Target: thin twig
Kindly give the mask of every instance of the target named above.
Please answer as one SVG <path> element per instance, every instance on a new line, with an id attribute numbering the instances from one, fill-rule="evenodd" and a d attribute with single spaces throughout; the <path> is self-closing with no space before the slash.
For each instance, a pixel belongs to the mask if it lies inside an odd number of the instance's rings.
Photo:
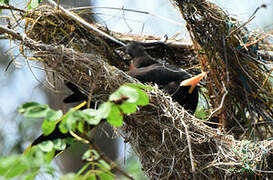
<path id="1" fill-rule="evenodd" d="M 122 169 L 115 163 L 101 152 L 97 145 L 93 143 L 92 146 L 93 150 L 94 148 L 99 155 L 100 157 L 100 159 L 102 159 L 108 163 L 110 165 L 111 165 L 112 168 L 117 170 L 118 171 L 123 175 L 129 179 L 132 180 L 134 180 L 134 178 Z"/>
<path id="2" fill-rule="evenodd" d="M 13 30 L 6 27 L 2 25 L 0 25 L 0 33 L 2 34 L 3 33 L 4 34 L 5 33 L 9 35 L 10 35 L 17 40 L 19 40 L 23 41 L 24 37 L 24 35 L 22 35 L 16 31 Z"/>
<path id="3" fill-rule="evenodd" d="M 194 178 L 192 179 L 195 179 L 195 169 L 193 157 L 191 144 L 190 137 L 187 127 L 187 126 L 183 120 L 182 119 L 181 117 L 181 122 L 185 129 L 186 139 L 187 137 L 187 142 L 189 150 L 189 154 L 191 162 L 192 173 Z"/>
<path id="4" fill-rule="evenodd" d="M 223 87 L 223 88 L 225 92 L 222 98 L 219 106 L 211 113 L 207 119 L 208 121 L 212 116 L 212 115 L 216 113 L 218 111 L 223 107 L 225 98 L 228 93 L 227 89 L 226 88 L 224 83 L 222 81 Z"/>
<path id="5" fill-rule="evenodd" d="M 52 0 L 48 0 L 49 3 L 55 7 L 57 7 L 61 10 L 68 16 L 72 19 L 76 21 L 81 24 L 87 28 L 91 29 L 91 30 L 96 32 L 108 38 L 114 42 L 122 46 L 126 46 L 126 44 L 120 41 L 106 33 L 93 26 L 93 25 L 89 23 L 80 17 L 74 14 L 68 10 L 59 5 L 58 5 Z"/>
<path id="6" fill-rule="evenodd" d="M 262 41 L 269 36 L 273 34 L 273 31 L 270 31 L 272 32 L 267 33 L 263 36 L 256 40 L 245 44 L 245 47 L 248 47 L 253 45 L 261 41 Z"/>
<path id="7" fill-rule="evenodd" d="M 233 30 L 226 36 L 226 40 L 228 38 L 234 33 L 244 27 L 251 21 L 256 17 L 254 16 L 251 17 L 244 23 Z"/>
<path id="8" fill-rule="evenodd" d="M 228 85 L 230 81 L 229 76 L 229 67 L 228 69 L 229 65 L 228 67 L 228 61 L 226 47 L 226 40 L 224 36 L 222 38 L 223 42 L 224 56 L 225 63 L 226 69 L 226 73 L 227 81 Z"/>
<path id="9" fill-rule="evenodd" d="M 7 5 L 0 5 L 0 9 L 13 10 L 18 11 L 24 13 L 26 13 L 26 11 L 22 9 L 14 7 L 15 6 Z"/>
<path id="10" fill-rule="evenodd" d="M 105 9 L 118 10 L 125 11 L 129 12 L 138 13 L 144 14 L 156 17 L 165 21 L 169 22 L 173 24 L 179 25 L 184 27 L 185 25 L 186 24 L 180 23 L 178 22 L 168 18 L 155 14 L 152 13 L 147 11 L 138 10 L 130 9 L 122 7 L 123 8 L 111 7 L 95 6 L 86 6 L 84 7 L 80 7 L 70 8 L 69 10 L 75 11 L 78 10 L 93 9 L 97 8 L 96 9 L 102 8 L 100 9 Z"/>

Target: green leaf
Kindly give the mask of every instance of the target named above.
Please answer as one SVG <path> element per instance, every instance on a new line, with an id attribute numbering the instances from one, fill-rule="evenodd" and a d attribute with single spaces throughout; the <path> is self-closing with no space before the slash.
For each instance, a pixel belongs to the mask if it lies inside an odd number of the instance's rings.
<path id="1" fill-rule="evenodd" d="M 18 161 L 19 156 L 17 155 L 9 155 L 11 156 L 4 157 L 0 157 L 0 175 L 3 176 L 7 173 L 8 169 L 12 167 L 11 166 L 15 163 L 13 162 Z"/>
<path id="2" fill-rule="evenodd" d="M 68 173 L 66 174 L 59 179 L 62 180 L 86 180 L 88 179 L 83 179 L 77 178 L 75 174 L 73 173 Z"/>
<path id="3" fill-rule="evenodd" d="M 85 109 L 81 111 L 85 114 L 83 115 L 86 115 L 87 118 L 93 117 L 97 115 L 97 111 L 94 109 Z"/>
<path id="4" fill-rule="evenodd" d="M 60 151 L 65 149 L 66 147 L 66 143 L 64 139 L 57 138 L 59 139 L 55 139 L 53 142 L 54 148 L 55 149 Z"/>
<path id="5" fill-rule="evenodd" d="M 107 170 L 111 170 L 111 166 L 104 160 L 99 160 L 100 165 L 105 169 Z"/>
<path id="6" fill-rule="evenodd" d="M 99 108 L 103 108 L 99 110 L 91 109 L 86 109 L 81 111 L 77 111 L 77 115 L 79 121 L 81 119 L 87 122 L 92 125 L 97 125 L 101 121 L 102 117 L 105 112 L 102 112 L 104 107 L 99 106 L 101 107 Z M 84 125 L 82 121 L 82 127 L 83 129 L 83 125 Z M 80 128 L 79 125 L 78 123 L 78 128 Z M 106 113 L 108 113 L 107 111 Z"/>
<path id="7" fill-rule="evenodd" d="M 9 5 L 9 0 L 0 0 L 0 4 L 5 4 Z M 2 9 L 0 9 L 0 15 L 2 13 Z"/>
<path id="8" fill-rule="evenodd" d="M 97 179 L 95 174 L 90 174 L 92 175 L 88 176 L 88 180 L 96 180 Z"/>
<path id="9" fill-rule="evenodd" d="M 30 146 L 26 149 L 29 149 L 24 152 L 24 156 L 27 158 L 31 158 L 36 151 L 37 151 L 38 147 L 36 146 Z"/>
<path id="10" fill-rule="evenodd" d="M 45 153 L 37 146 L 35 146 L 31 148 L 32 153 L 28 154 L 30 156 L 28 156 L 30 160 L 32 158 L 33 160 L 31 161 L 31 165 L 36 167 L 40 167 L 41 166 L 45 163 L 45 158 L 44 160 Z"/>
<path id="11" fill-rule="evenodd" d="M 102 173 L 98 174 L 99 178 L 102 180 L 114 180 L 114 175 L 107 172 Z"/>
<path id="12" fill-rule="evenodd" d="M 140 84 L 138 83 L 126 83 L 122 85 L 127 86 L 137 89 L 142 89 L 153 90 L 154 88 L 152 86 Z"/>
<path id="13" fill-rule="evenodd" d="M 69 130 L 68 129 L 64 121 L 67 119 L 63 119 L 59 125 L 59 129 L 61 133 L 65 134 L 68 133 Z"/>
<path id="14" fill-rule="evenodd" d="M 96 160 L 100 158 L 100 156 L 98 152 L 96 150 L 92 149 L 91 148 L 92 155 L 94 160 Z"/>
<path id="15" fill-rule="evenodd" d="M 18 159 L 18 161 L 14 162 L 12 167 L 10 168 L 9 169 L 5 175 L 5 178 L 13 178 L 13 177 L 21 175 L 26 172 L 28 168 L 27 164 L 22 162 L 21 159 Z"/>
<path id="16" fill-rule="evenodd" d="M 67 132 L 76 128 L 76 123 L 79 118 L 80 117 L 76 117 L 78 116 L 74 114 L 75 112 L 78 113 L 76 111 L 74 112 L 71 111 L 67 113 L 65 117 L 61 122 L 59 126 L 60 130 L 63 134 L 67 133 Z"/>
<path id="17" fill-rule="evenodd" d="M 39 4 L 44 0 L 31 0 L 30 7 L 31 8 L 35 9 L 36 8 L 40 5 Z"/>
<path id="18" fill-rule="evenodd" d="M 79 177 L 90 165 L 90 163 L 85 164 L 77 173 L 76 176 Z M 76 179 L 75 177 L 74 179 Z"/>
<path id="19" fill-rule="evenodd" d="M 80 133 L 83 133 L 84 131 L 84 122 L 83 121 L 79 121 L 78 123 L 78 127 L 77 128 Z"/>
<path id="20" fill-rule="evenodd" d="M 70 112 L 73 114 L 74 118 L 77 118 L 75 119 L 79 120 L 87 118 L 86 115 L 87 114 L 85 114 L 80 110 L 78 110 Z"/>
<path id="21" fill-rule="evenodd" d="M 135 89 L 138 93 L 139 96 L 137 101 L 136 103 L 137 105 L 141 105 L 143 106 L 148 105 L 149 101 L 149 98 L 146 92 L 141 89 L 153 90 L 152 89 L 154 88 L 150 86 L 147 86 L 140 84 L 125 83 L 123 86 L 128 86 Z"/>
<path id="22" fill-rule="evenodd" d="M 34 179 L 37 175 L 39 171 L 40 170 L 35 170 L 37 171 L 34 171 L 27 175 L 24 179 L 25 180 L 34 180 Z"/>
<path id="23" fill-rule="evenodd" d="M 19 113 L 23 113 L 32 108 L 41 105 L 39 103 L 35 102 L 29 102 L 25 103 L 21 106 L 17 108 L 19 109 L 17 109 Z"/>
<path id="24" fill-rule="evenodd" d="M 209 115 L 209 114 L 207 110 L 201 102 L 205 100 L 203 98 L 202 100 L 199 96 L 199 100 L 198 105 L 194 114 L 194 116 L 200 119 L 206 119 Z"/>
<path id="25" fill-rule="evenodd" d="M 50 152 L 46 153 L 45 157 L 45 161 L 46 163 L 50 163 L 53 159 L 55 155 L 55 149 L 52 149 Z"/>
<path id="26" fill-rule="evenodd" d="M 194 113 L 194 116 L 199 119 L 206 119 L 208 117 L 209 113 L 204 109 L 200 109 L 198 110 Z"/>
<path id="27" fill-rule="evenodd" d="M 111 110 L 111 102 L 106 102 L 102 104 L 101 104 L 98 109 L 97 111 L 97 115 L 100 119 L 107 118 L 107 117 Z"/>
<path id="28" fill-rule="evenodd" d="M 119 92 L 120 90 L 120 93 L 124 95 L 129 97 L 129 100 L 128 98 L 127 102 L 132 103 L 136 103 L 139 97 L 138 92 L 136 91 L 137 90 L 128 86 L 121 86 Z"/>
<path id="29" fill-rule="evenodd" d="M 136 112 L 137 108 L 137 105 L 134 103 L 130 103 L 126 102 L 121 105 L 120 106 L 120 107 L 123 112 L 123 113 L 127 114 L 131 114 L 135 112 Z"/>
<path id="30" fill-rule="evenodd" d="M 91 150 L 90 149 L 88 150 L 83 154 L 82 159 L 85 160 L 90 158 L 91 156 Z"/>
<path id="31" fill-rule="evenodd" d="M 109 114 L 107 118 L 108 123 L 109 123 L 114 126 L 118 127 L 122 126 L 123 118 L 123 117 L 118 107 L 116 106 L 118 105 L 113 105 Z"/>
<path id="32" fill-rule="evenodd" d="M 128 86 L 124 86 L 124 85 L 120 87 L 120 88 L 110 95 L 109 100 L 112 101 L 116 101 L 122 98 L 122 96 L 125 96 L 129 98 L 130 99 L 126 100 L 127 102 L 132 103 L 136 103 L 138 99 L 138 92 L 133 88 Z"/>
<path id="33" fill-rule="evenodd" d="M 138 93 L 139 97 L 136 103 L 136 105 L 139 105 L 144 106 L 149 104 L 149 99 L 148 95 L 144 91 L 140 89 L 136 89 L 136 90 Z"/>
<path id="34" fill-rule="evenodd" d="M 118 90 L 116 91 L 109 96 L 109 100 L 112 101 L 116 101 L 120 99 L 121 99 L 122 96 Z"/>
<path id="35" fill-rule="evenodd" d="M 93 125 L 98 125 L 102 118 L 103 119 L 107 117 L 111 110 L 111 106 L 112 106 L 111 102 L 106 102 L 102 104 L 101 104 L 97 110 L 91 109 L 86 109 L 80 112 L 82 118 L 90 124 Z"/>
<path id="36" fill-rule="evenodd" d="M 0 4 L 4 4 L 9 5 L 9 0 L 0 0 Z"/>
<path id="37" fill-rule="evenodd" d="M 100 158 L 100 156 L 97 151 L 93 149 L 90 149 L 88 150 L 83 154 L 82 159 L 84 160 L 88 159 L 92 157 L 93 160 L 96 160 Z"/>
<path id="38" fill-rule="evenodd" d="M 37 105 L 39 106 L 35 106 L 27 109 L 27 110 L 24 114 L 25 117 L 30 118 L 39 118 L 44 117 L 46 116 L 48 111 L 49 111 L 49 109 L 48 105 Z"/>
<path id="39" fill-rule="evenodd" d="M 56 126 L 56 122 L 52 121 L 50 121 L 46 119 L 46 120 L 43 121 L 42 128 L 43 134 L 46 136 L 50 134 L 55 130 Z"/>
<path id="40" fill-rule="evenodd" d="M 62 111 L 60 110 L 57 111 L 49 110 L 46 115 L 46 119 L 50 121 L 56 121 L 60 119 L 63 115 Z"/>
<path id="41" fill-rule="evenodd" d="M 54 145 L 52 141 L 48 140 L 49 141 L 44 141 L 39 144 L 38 145 L 39 148 L 44 152 L 49 152 L 53 150 Z"/>
<path id="42" fill-rule="evenodd" d="M 65 143 L 69 145 L 73 145 L 75 142 L 74 138 L 70 137 L 68 137 L 64 139 Z"/>
<path id="43" fill-rule="evenodd" d="M 91 109 L 86 109 L 82 111 L 86 116 L 86 118 L 84 120 L 88 122 L 88 123 L 92 125 L 96 125 L 99 124 L 100 120 L 101 122 L 101 116 L 97 116 L 98 112 L 97 110 Z"/>

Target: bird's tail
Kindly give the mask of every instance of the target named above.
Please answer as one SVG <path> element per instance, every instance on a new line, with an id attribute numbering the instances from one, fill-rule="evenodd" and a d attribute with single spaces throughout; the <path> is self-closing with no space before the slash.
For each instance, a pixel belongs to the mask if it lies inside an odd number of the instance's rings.
<path id="1" fill-rule="evenodd" d="M 60 128 L 56 128 L 51 134 L 47 136 L 42 134 L 37 138 L 25 149 L 24 154 L 27 154 L 33 146 L 34 146 L 46 141 L 54 141 L 55 139 L 59 139 L 74 138 L 78 139 L 82 140 L 83 139 L 79 136 L 71 132 L 69 132 L 64 134 L 58 129 Z M 91 136 L 94 136 L 95 132 L 95 130 L 98 125 L 89 125 L 88 128 L 89 133 L 87 133 Z M 63 150 L 59 150 L 55 151 L 54 157 L 55 157 L 61 154 L 64 150 L 68 148 L 69 146 L 70 145 L 66 144 L 66 148 Z"/>
<path id="2" fill-rule="evenodd" d="M 65 98 L 63 101 L 65 103 L 73 103 L 81 101 L 83 101 L 85 102 L 72 109 L 78 110 L 77 109 L 87 109 L 86 102 L 88 99 L 88 97 L 80 91 L 78 87 L 74 84 L 70 82 L 66 82 L 65 84 L 73 93 Z M 55 129 L 51 134 L 47 135 L 47 136 L 42 134 L 37 138 L 28 146 L 24 152 L 24 154 L 25 154 L 30 151 L 31 147 L 35 145 L 37 145 L 43 142 L 50 140 L 52 141 L 56 139 L 65 139 L 71 137 L 73 137 L 69 132 L 64 134 L 59 130 L 58 126 L 60 122 L 58 122 Z M 94 126 L 90 125 L 89 128 L 90 132 L 94 130 L 96 126 Z M 64 151 L 56 151 L 55 153 L 55 157 L 56 156 L 62 153 Z M 65 147 L 68 148 L 68 145 Z"/>
<path id="3" fill-rule="evenodd" d="M 70 137 L 72 137 L 70 133 L 66 133 L 64 134 L 61 132 L 60 131 L 58 127 L 50 134 L 51 135 L 46 136 L 42 134 L 43 135 L 41 135 L 37 138 L 28 146 L 24 152 L 24 154 L 28 153 L 30 151 L 31 147 L 32 147 L 41 143 L 49 140 L 52 141 L 56 139 L 64 139 Z M 54 156 L 56 156 L 62 152 L 64 151 L 56 151 Z M 68 147 L 69 146 L 65 147 L 68 148 Z"/>

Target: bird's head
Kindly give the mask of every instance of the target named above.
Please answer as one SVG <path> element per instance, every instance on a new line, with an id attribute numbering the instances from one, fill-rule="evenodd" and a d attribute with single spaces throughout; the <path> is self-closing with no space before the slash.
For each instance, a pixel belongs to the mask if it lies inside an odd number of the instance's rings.
<path id="1" fill-rule="evenodd" d="M 133 41 L 129 43 L 125 48 L 125 53 L 130 55 L 133 58 L 139 57 L 146 56 L 148 55 L 143 46 L 138 42 Z"/>
<path id="2" fill-rule="evenodd" d="M 131 56 L 132 60 L 131 64 L 129 69 L 132 70 L 136 68 L 139 68 L 146 67 L 153 64 L 158 63 L 158 62 L 154 59 L 147 53 L 145 49 L 141 44 L 141 43 L 135 41 L 131 41 L 126 47 L 125 45 L 125 53 Z"/>

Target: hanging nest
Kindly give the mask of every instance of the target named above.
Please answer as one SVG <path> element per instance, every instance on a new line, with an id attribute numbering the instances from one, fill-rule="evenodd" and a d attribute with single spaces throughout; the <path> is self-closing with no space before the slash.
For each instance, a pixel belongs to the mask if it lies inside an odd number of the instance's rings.
<path id="1" fill-rule="evenodd" d="M 203 120 L 198 119 L 189 114 L 166 94 L 156 87 L 152 90 L 147 91 L 150 101 L 149 105 L 141 108 L 135 114 L 123 117 L 125 122 L 120 131 L 126 142 L 129 142 L 140 159 L 143 171 L 152 179 L 173 179 L 194 178 L 203 179 L 208 178 L 223 179 L 227 177 L 243 178 L 250 177 L 270 177 L 270 173 L 273 167 L 271 156 L 273 144 L 270 140 L 252 141 L 246 133 L 239 132 L 227 134 L 205 124 Z M 270 75 L 267 68 L 260 65 L 259 57 L 265 58 L 263 64 L 272 63 L 272 58 L 268 56 L 263 56 L 251 49 L 258 44 L 240 47 L 244 41 L 240 41 L 244 34 L 237 24 L 220 9 L 204 1 L 196 1 L 190 3 L 182 1 L 173 1 L 180 9 L 183 16 L 187 22 L 194 44 L 195 52 L 192 46 L 186 45 L 180 42 L 172 42 L 166 45 L 175 53 L 175 61 L 167 58 L 165 60 L 174 64 L 185 67 L 197 66 L 199 60 L 203 70 L 209 71 L 207 86 L 208 96 L 212 106 L 211 111 L 217 109 L 223 100 L 222 105 L 214 116 L 218 116 L 225 129 L 232 129 L 231 126 L 238 127 L 233 121 L 239 122 L 241 129 L 246 132 L 241 121 L 253 123 L 258 126 L 257 121 L 267 123 L 272 117 L 272 85 L 268 79 Z M 123 51 L 118 49 L 120 45 L 89 29 L 78 22 L 62 11 L 49 6 L 43 6 L 25 15 L 26 23 L 25 32 L 27 37 L 22 37 L 15 33 L 11 34 L 16 39 L 22 41 L 26 50 L 31 51 L 34 58 L 40 60 L 49 78 L 54 74 L 55 79 L 67 80 L 76 84 L 92 101 L 103 102 L 107 100 L 110 94 L 125 82 L 139 82 L 123 72 L 127 67 Z M 125 43 L 131 40 L 147 41 L 158 39 L 150 37 L 130 36 L 108 31 L 102 27 L 93 24 L 93 26 L 115 37 Z M 156 47 L 148 51 L 154 57 L 166 57 L 167 52 L 159 52 Z M 227 24 L 232 23 L 232 30 L 227 29 Z M 271 124 L 265 124 L 270 127 L 267 131 L 271 131 Z M 201 70 L 196 68 L 192 72 L 197 72 Z M 268 137 L 260 135 L 261 139 Z M 242 136 L 244 140 L 236 139 Z M 224 99 L 221 97 L 228 92 Z M 0 32 L 4 31 L 0 27 Z"/>
<path id="2" fill-rule="evenodd" d="M 252 33 L 244 26 L 248 23 L 241 24 L 231 17 L 227 15 L 224 11 L 214 4 L 203 0 L 195 0 L 191 1 L 183 0 L 171 0 L 179 8 L 181 13 L 187 24 L 187 28 L 190 33 L 196 49 L 204 53 L 199 55 L 200 63 L 203 70 L 209 72 L 208 78 L 207 89 L 209 93 L 210 101 L 214 109 L 221 105 L 222 98 L 226 92 L 223 87 L 224 85 L 228 92 L 220 111 L 218 111 L 218 115 L 220 122 L 224 128 L 235 136 L 242 139 L 253 137 L 260 139 L 264 139 L 272 137 L 273 133 L 272 125 L 273 117 L 273 93 L 272 68 L 273 60 L 272 56 L 264 53 L 265 48 L 272 51 L 272 41 L 264 40 L 268 35 Z M 254 14 L 249 20 L 254 19 Z"/>

